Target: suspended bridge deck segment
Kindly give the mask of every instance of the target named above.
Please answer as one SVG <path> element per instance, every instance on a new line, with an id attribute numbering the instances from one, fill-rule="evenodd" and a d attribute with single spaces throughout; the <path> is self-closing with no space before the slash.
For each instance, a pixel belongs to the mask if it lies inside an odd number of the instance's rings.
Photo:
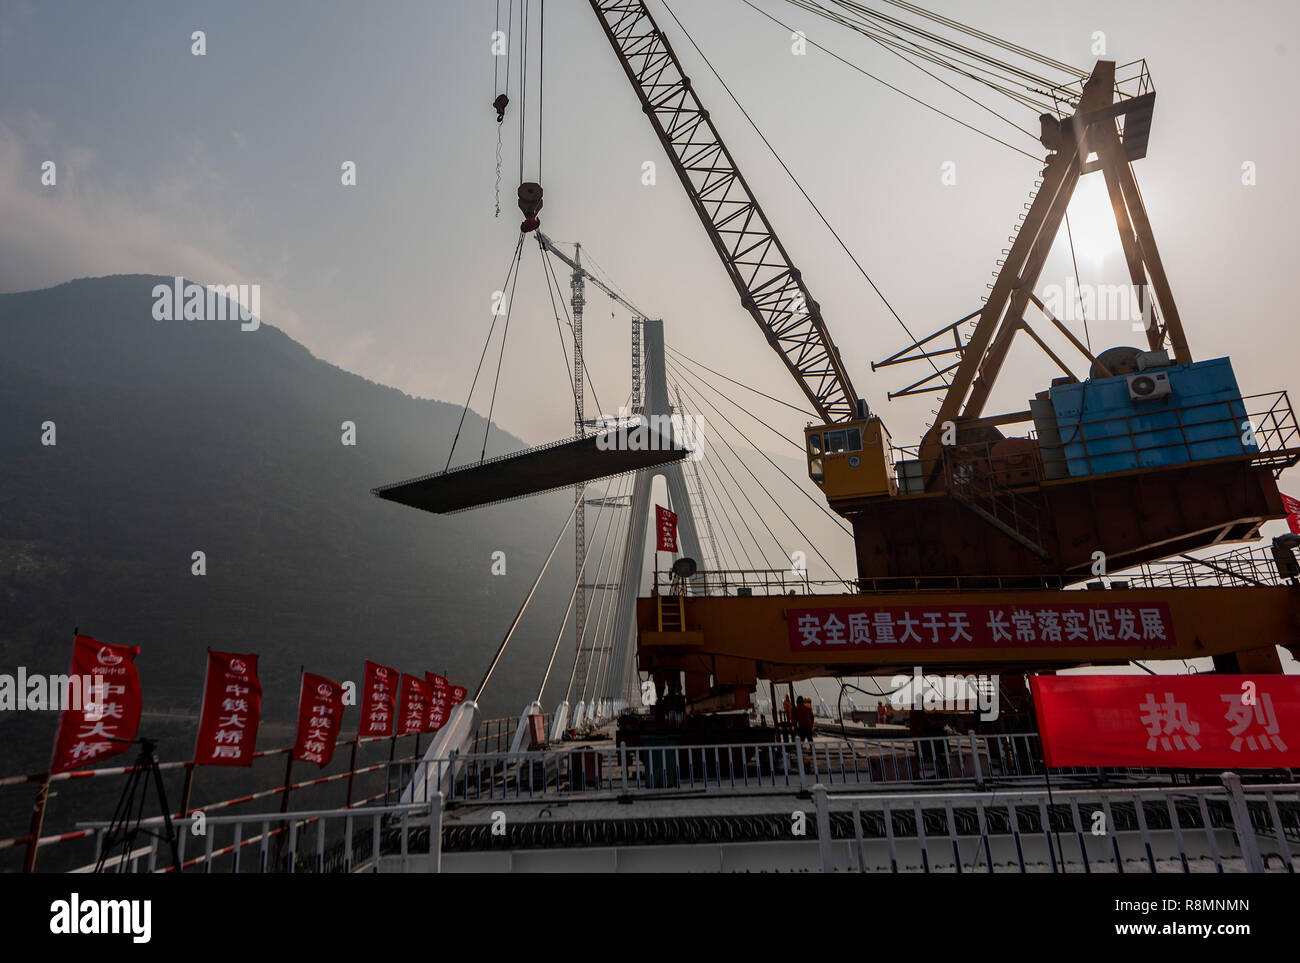
<path id="1" fill-rule="evenodd" d="M 437 514 L 448 514 L 570 487 L 584 483 L 680 461 L 691 452 L 673 436 L 648 426 L 631 426 L 519 451 L 470 465 L 428 475 L 374 489 L 373 494 L 390 501 Z"/>

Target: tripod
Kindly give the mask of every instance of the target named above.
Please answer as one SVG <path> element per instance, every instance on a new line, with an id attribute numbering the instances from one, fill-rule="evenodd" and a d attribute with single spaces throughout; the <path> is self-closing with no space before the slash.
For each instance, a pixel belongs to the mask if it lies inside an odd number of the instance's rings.
<path id="1" fill-rule="evenodd" d="M 177 873 L 181 872 L 176 831 L 172 821 L 156 753 L 156 744 L 152 739 L 140 738 L 140 753 L 130 772 L 114 812 L 112 820 L 102 839 L 102 848 L 95 869 L 96 874 L 105 872 L 107 862 L 116 849 L 120 849 L 119 872 L 124 871 L 137 836 L 166 840 L 170 848 L 172 869 Z M 150 780 L 155 788 L 163 822 L 163 833 L 147 828 L 142 822 Z"/>

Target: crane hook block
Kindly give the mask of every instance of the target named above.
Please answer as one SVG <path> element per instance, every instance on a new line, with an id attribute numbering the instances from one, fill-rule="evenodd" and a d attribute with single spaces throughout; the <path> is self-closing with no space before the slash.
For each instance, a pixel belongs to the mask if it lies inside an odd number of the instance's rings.
<path id="1" fill-rule="evenodd" d="M 499 124 L 503 122 L 505 113 L 509 100 L 506 94 L 502 93 L 496 97 L 491 106 L 497 111 L 497 121 Z"/>
<path id="2" fill-rule="evenodd" d="M 521 226 L 521 231 L 527 233 L 535 230 L 541 225 L 537 215 L 543 205 L 543 189 L 538 183 L 526 182 L 520 185 L 518 189 L 518 205 L 525 218 Z"/>

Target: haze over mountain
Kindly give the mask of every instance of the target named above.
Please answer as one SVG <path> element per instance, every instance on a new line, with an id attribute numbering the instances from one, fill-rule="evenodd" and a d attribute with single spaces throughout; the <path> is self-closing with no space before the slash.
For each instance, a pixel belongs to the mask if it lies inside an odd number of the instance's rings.
<path id="1" fill-rule="evenodd" d="M 206 648 L 261 653 L 265 720 L 287 722 L 296 710 L 298 666 L 339 679 L 359 679 L 364 658 L 414 672 L 437 670 L 468 686 L 476 685 L 569 510 L 569 495 L 549 495 L 450 517 L 425 514 L 374 498 L 371 488 L 443 468 L 461 411 L 457 405 L 411 397 L 325 363 L 269 323 L 245 332 L 236 321 L 155 321 L 152 288 L 172 279 L 132 275 L 75 281 L 45 290 L 0 296 L 0 667 L 65 673 L 74 629 L 107 641 L 138 646 L 146 709 L 194 710 L 200 696 Z M 514 714 L 533 697 L 571 586 L 549 578 L 487 693 L 485 714 Z M 5 773 L 44 764 L 55 713 L 3 713 Z M 486 421 L 471 411 L 466 419 L 455 462 L 478 458 Z M 492 428 L 488 456 L 526 446 L 523 441 Z M 494 551 L 505 551 L 506 575 L 490 574 Z M 195 551 L 206 553 L 206 575 L 191 574 Z M 342 444 L 344 421 L 356 425 L 356 446 Z M 42 445 L 45 422 L 54 422 L 56 445 Z"/>

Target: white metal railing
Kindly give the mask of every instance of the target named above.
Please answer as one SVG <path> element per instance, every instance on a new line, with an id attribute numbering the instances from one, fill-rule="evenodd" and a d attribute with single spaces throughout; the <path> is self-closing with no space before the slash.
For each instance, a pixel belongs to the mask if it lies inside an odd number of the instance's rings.
<path id="1" fill-rule="evenodd" d="M 203 835 L 194 836 L 195 819 L 173 820 L 182 871 L 191 870 L 207 873 L 248 871 L 244 850 L 256 846 L 256 872 L 310 873 L 355 872 L 362 864 L 369 872 L 378 872 L 382 856 L 399 855 L 405 864 L 411 857 L 410 840 L 414 828 L 427 826 L 429 842 L 426 871 L 439 872 L 441 859 L 442 794 L 434 792 L 428 800 L 382 806 L 209 816 L 202 819 Z M 105 861 L 109 872 L 173 872 L 169 845 L 157 834 L 144 846 L 131 846 L 125 858 L 118 854 Z M 75 872 L 92 872 L 103 852 L 109 822 L 83 822 L 78 825 L 95 833 L 96 862 Z M 162 816 L 140 820 L 137 825 L 156 834 L 163 826 Z M 188 845 L 202 845 L 203 853 L 187 859 L 186 850 Z M 301 845 L 309 828 L 314 837 L 309 848 Z M 368 846 L 358 847 L 368 834 Z"/>
<path id="2" fill-rule="evenodd" d="M 823 871 L 894 872 L 1103 872 L 1193 872 L 1193 866 L 1222 873 L 1227 869 L 1256 873 L 1279 870 L 1294 873 L 1297 864 L 1291 846 L 1300 833 L 1300 784 L 1243 788 L 1236 773 L 1222 773 L 1220 786 L 1044 790 L 910 794 L 831 794 L 825 784 L 814 785 L 817 839 Z M 1280 801 L 1288 804 L 1289 825 L 1281 820 Z"/>
<path id="3" fill-rule="evenodd" d="M 464 753 L 442 758 L 392 763 L 390 782 L 418 787 L 441 787 L 449 803 L 602 795 L 615 796 L 644 792 L 707 791 L 712 793 L 806 791 L 816 782 L 830 786 L 965 785 L 977 789 L 994 780 L 1000 784 L 1054 779 L 1169 779 L 1155 769 L 1044 768 L 1037 733 L 967 735 L 821 740 L 811 743 L 790 742 L 639 746 L 594 743 L 514 753 Z M 423 801 L 418 790 L 411 801 Z"/>

